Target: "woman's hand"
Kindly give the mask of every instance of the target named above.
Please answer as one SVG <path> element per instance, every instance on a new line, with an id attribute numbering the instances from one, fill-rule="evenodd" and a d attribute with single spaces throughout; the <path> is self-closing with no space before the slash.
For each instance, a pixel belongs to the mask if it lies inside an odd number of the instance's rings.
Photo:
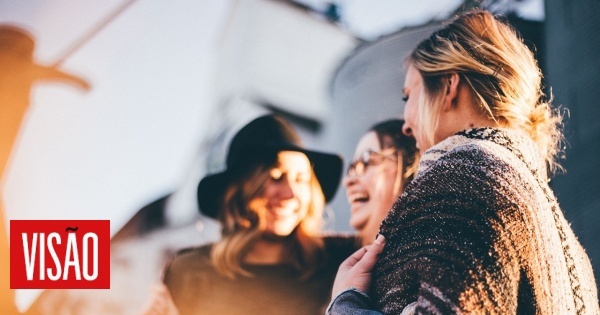
<path id="1" fill-rule="evenodd" d="M 382 252 L 385 244 L 385 239 L 382 235 L 378 235 L 374 243 L 361 248 L 345 260 L 339 267 L 333 287 L 332 296 L 334 298 L 340 293 L 345 290 L 352 287 L 366 293 L 369 292 L 371 280 L 371 272 L 378 259 L 378 255 Z"/>
<path id="2" fill-rule="evenodd" d="M 142 311 L 140 315 L 180 315 L 167 288 L 164 284 L 156 284 L 151 289 L 151 295 L 150 299 Z"/>

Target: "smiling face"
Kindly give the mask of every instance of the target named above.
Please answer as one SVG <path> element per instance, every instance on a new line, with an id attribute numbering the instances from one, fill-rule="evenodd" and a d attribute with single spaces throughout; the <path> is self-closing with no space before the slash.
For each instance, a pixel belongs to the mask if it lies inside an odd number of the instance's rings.
<path id="1" fill-rule="evenodd" d="M 264 233 L 267 235 L 282 236 L 289 236 L 302 220 L 306 217 L 311 199 L 311 183 L 312 171 L 310 162 L 306 155 L 302 153 L 293 151 L 280 151 L 277 156 L 277 164 L 269 170 L 270 175 L 265 184 L 263 194 L 250 202 L 251 206 L 260 212 L 264 211 L 265 225 Z"/>
<path id="2" fill-rule="evenodd" d="M 385 217 L 398 196 L 398 192 L 394 192 L 397 185 L 398 173 L 398 165 L 402 165 L 402 161 L 396 160 L 403 158 L 399 154 L 393 153 L 382 159 L 377 165 L 368 165 L 362 175 L 357 175 L 356 172 L 350 172 L 344 180 L 344 184 L 346 191 L 351 213 L 350 224 L 360 234 L 364 244 L 369 244 L 373 242 L 378 231 L 381 222 Z M 381 152 L 390 148 L 382 148 L 375 132 L 372 131 L 367 133 L 362 137 L 357 145 L 353 160 L 357 160 L 367 152 Z"/>
<path id="3" fill-rule="evenodd" d="M 403 127 L 403 132 L 407 135 L 412 135 L 416 140 L 417 147 L 422 152 L 426 151 L 432 144 L 425 133 L 423 123 L 421 120 L 419 108 L 424 90 L 423 79 L 420 73 L 413 65 L 409 65 L 407 71 L 403 91 L 405 103 L 404 114 L 405 123 Z"/>

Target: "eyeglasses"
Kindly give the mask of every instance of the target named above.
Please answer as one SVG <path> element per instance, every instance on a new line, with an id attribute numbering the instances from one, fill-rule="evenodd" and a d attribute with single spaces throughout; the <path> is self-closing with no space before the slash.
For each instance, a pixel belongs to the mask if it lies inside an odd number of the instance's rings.
<path id="1" fill-rule="evenodd" d="M 371 151 L 371 150 L 366 151 L 356 160 L 351 163 L 348 168 L 347 173 L 348 176 L 354 176 L 352 175 L 360 176 L 364 175 L 366 171 L 368 166 L 374 165 L 378 165 L 382 163 L 387 159 L 394 161 L 398 159 L 397 155 L 397 150 L 393 148 L 389 148 L 380 152 Z"/>

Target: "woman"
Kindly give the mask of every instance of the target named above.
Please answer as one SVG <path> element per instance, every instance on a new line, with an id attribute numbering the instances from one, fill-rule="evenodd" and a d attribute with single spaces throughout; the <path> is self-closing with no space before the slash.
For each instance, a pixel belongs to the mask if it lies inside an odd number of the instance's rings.
<path id="1" fill-rule="evenodd" d="M 416 176 L 382 223 L 381 232 L 387 243 L 373 271 L 372 305 L 369 296 L 369 273 L 383 244 L 381 240 L 367 251 L 363 249 L 342 264 L 333 290 L 336 296 L 329 310 L 329 314 L 375 314 L 368 308 L 375 308 L 386 314 L 414 313 L 439 314 L 461 313 L 488 314 L 600 314 L 596 286 L 589 259 L 564 217 L 548 184 L 547 171 L 557 168 L 555 160 L 559 147 L 561 119 L 543 99 L 540 71 L 532 54 L 518 37 L 513 29 L 485 11 L 472 11 L 461 16 L 420 43 L 409 57 L 404 89 L 406 99 L 404 132 L 415 136 L 419 148 L 424 153 Z"/>
<path id="2" fill-rule="evenodd" d="M 416 148 L 414 138 L 407 136 L 402 133 L 403 120 L 397 119 L 391 119 L 377 124 L 372 127 L 361 137 L 355 149 L 354 160 L 350 165 L 346 177 L 343 182 L 345 187 L 351 213 L 350 222 L 351 227 L 357 231 L 362 241 L 363 246 L 373 242 L 379 230 L 381 222 L 413 176 L 418 163 L 418 152 Z"/>
<path id="3" fill-rule="evenodd" d="M 414 138 L 404 135 L 401 130 L 405 120 L 397 119 L 392 119 L 378 123 L 372 127 L 362 136 L 357 144 L 353 161 L 349 166 L 346 178 L 343 183 L 347 190 L 347 196 L 351 209 L 350 225 L 357 231 L 363 246 L 372 243 L 375 239 L 381 222 L 394 202 L 413 176 L 418 162 L 418 151 L 416 147 Z M 146 314 L 176 314 L 167 289 L 163 286 L 152 287 L 154 299 L 148 307 L 156 312 L 150 312 Z"/>
<path id="4" fill-rule="evenodd" d="M 226 171 L 205 177 L 198 186 L 198 202 L 203 213 L 220 221 L 222 225 L 222 239 L 217 243 L 180 252 L 166 269 L 164 281 L 180 314 L 314 314 L 323 313 L 338 265 L 357 248 L 356 239 L 347 237 L 324 237 L 320 234 L 324 204 L 332 199 L 339 183 L 342 165 L 339 156 L 307 150 L 301 147 L 298 136 L 286 122 L 274 115 L 267 115 L 254 120 L 239 131 L 231 142 L 228 154 Z"/>

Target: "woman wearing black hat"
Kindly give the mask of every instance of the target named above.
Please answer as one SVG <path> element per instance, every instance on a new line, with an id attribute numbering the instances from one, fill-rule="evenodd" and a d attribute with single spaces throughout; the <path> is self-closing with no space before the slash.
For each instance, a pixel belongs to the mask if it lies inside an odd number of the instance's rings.
<path id="1" fill-rule="evenodd" d="M 338 156 L 304 149 L 292 128 L 282 119 L 272 114 L 254 120 L 239 131 L 231 142 L 228 154 L 226 171 L 205 177 L 198 186 L 198 201 L 203 214 L 218 219 L 222 225 L 222 239 L 217 243 L 180 252 L 166 269 L 164 281 L 180 314 L 315 314 L 324 312 L 335 274 L 340 263 L 357 248 L 357 239 L 348 237 L 324 237 L 321 232 L 324 204 L 332 199 L 340 181 L 342 162 Z"/>

